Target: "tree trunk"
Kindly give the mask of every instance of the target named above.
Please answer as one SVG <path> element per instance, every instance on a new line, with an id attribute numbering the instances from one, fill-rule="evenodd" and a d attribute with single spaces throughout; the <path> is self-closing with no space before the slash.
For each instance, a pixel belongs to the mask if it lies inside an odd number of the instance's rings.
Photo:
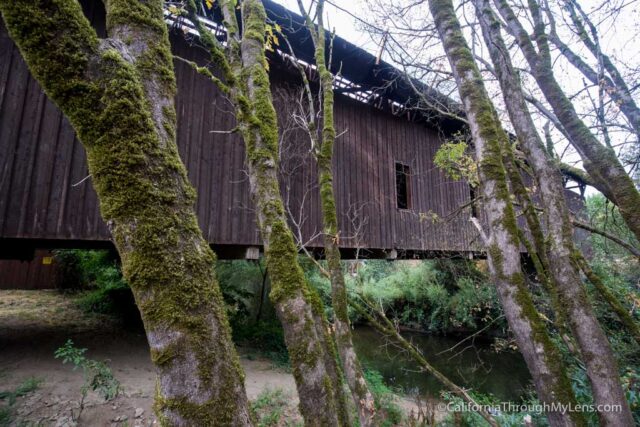
<path id="1" fill-rule="evenodd" d="M 535 49 L 531 40 L 511 9 L 506 0 L 494 0 L 500 13 L 507 24 L 507 29 L 515 38 L 529 65 L 531 72 L 556 116 L 569 136 L 571 142 L 582 158 L 585 169 L 594 181 L 606 190 L 605 194 L 618 206 L 626 223 L 634 234 L 640 239 L 640 212 L 637 208 L 640 204 L 640 194 L 612 149 L 602 145 L 578 116 L 572 103 L 565 94 L 554 76 L 548 42 L 538 4 L 533 0 L 529 0 L 530 9 L 534 19 L 534 35 L 539 51 Z"/>
<path id="2" fill-rule="evenodd" d="M 306 17 L 306 25 L 314 40 L 315 46 L 315 60 L 320 82 L 322 104 L 322 140 L 318 141 L 315 122 L 307 124 L 310 136 L 315 141 L 314 146 L 320 149 L 315 153 L 318 166 L 323 226 L 324 249 L 327 262 L 327 268 L 332 288 L 332 304 L 334 312 L 334 335 L 344 374 L 357 410 L 360 426 L 364 427 L 373 426 L 375 413 L 375 400 L 367 384 L 363 371 L 354 348 L 348 314 L 347 291 L 341 264 L 341 257 L 339 249 L 339 229 L 336 204 L 333 186 L 333 149 L 335 141 L 333 76 L 327 68 L 325 49 L 326 40 L 323 22 L 324 0 L 319 0 L 315 12 L 317 28 L 299 0 L 300 12 Z M 306 91 L 310 92 L 310 87 L 304 70 L 301 71 Z M 309 102 L 313 102 L 313 96 L 308 96 Z"/>
<path id="3" fill-rule="evenodd" d="M 503 148 L 508 142 L 507 136 L 501 127 L 495 111 L 486 91 L 470 50 L 464 38 L 452 4 L 450 0 L 429 0 L 429 4 L 437 29 L 453 71 L 468 120 L 476 151 L 483 201 L 490 232 L 485 237 L 490 271 L 504 309 L 505 315 L 531 373 L 540 399 L 546 403 L 560 402 L 564 404 L 575 404 L 575 398 L 558 350 L 549 337 L 532 301 L 521 270 L 519 241 L 516 218 L 506 181 L 506 174 L 503 162 Z M 546 413 L 553 426 L 584 425 L 584 420 L 579 413 L 564 413 L 559 410 Z"/>
<path id="4" fill-rule="evenodd" d="M 257 217 L 265 250 L 266 262 L 271 281 L 271 291 L 270 296 L 283 327 L 300 401 L 300 410 L 307 426 L 325 426 L 348 425 L 348 416 L 339 369 L 336 362 L 335 351 L 319 296 L 307 283 L 298 261 L 298 251 L 292 234 L 288 226 L 277 177 L 278 149 L 278 124 L 272 100 L 264 50 L 266 15 L 261 0 L 246 0 L 242 2 L 242 37 L 237 24 L 235 2 L 230 0 L 221 3 L 228 34 L 229 65 L 234 85 L 231 90 L 232 98 L 236 107 L 236 118 L 245 143 L 247 154 L 247 165 L 251 194 L 256 206 Z"/>
<path id="5" fill-rule="evenodd" d="M 582 285 L 573 240 L 573 226 L 564 196 L 564 189 L 560 171 L 550 160 L 527 108 L 523 92 L 508 54 L 508 50 L 500 34 L 500 26 L 491 9 L 489 0 L 474 0 L 477 14 L 486 45 L 492 60 L 510 118 L 519 140 L 522 144 L 539 185 L 539 191 L 546 217 L 547 260 L 553 285 L 559 297 L 559 305 L 577 342 L 581 357 L 586 367 L 596 405 L 621 405 L 622 411 L 602 411 L 598 413 L 603 425 L 622 426 L 633 425 L 633 419 L 620 383 L 617 364 L 608 341 L 595 316 L 585 290 Z"/>
<path id="6" fill-rule="evenodd" d="M 160 0 L 142 2 L 106 1 L 108 33 L 114 38 L 100 41 L 75 0 L 44 0 L 40 2 L 1 0 L 0 8 L 10 34 L 20 49 L 31 71 L 49 96 L 69 119 L 86 150 L 90 174 L 100 202 L 102 216 L 108 225 L 122 260 L 124 277 L 130 285 L 141 313 L 158 377 L 158 384 L 155 408 L 159 419 L 164 425 L 252 425 L 239 359 L 233 346 L 220 290 L 214 274 L 214 255 L 200 232 L 194 210 L 195 192 L 189 182 L 175 143 L 176 114 L 174 109 L 175 81 L 168 37 Z"/>

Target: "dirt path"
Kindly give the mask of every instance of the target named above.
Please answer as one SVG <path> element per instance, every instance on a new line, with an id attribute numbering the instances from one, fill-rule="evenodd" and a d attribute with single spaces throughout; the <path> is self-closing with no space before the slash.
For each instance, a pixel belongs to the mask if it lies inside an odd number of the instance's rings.
<path id="1" fill-rule="evenodd" d="M 73 426 L 132 426 L 136 427 L 157 425 L 152 409 L 155 386 L 155 377 L 145 336 L 140 330 L 127 329 L 106 316 L 89 316 L 78 309 L 73 297 L 64 296 L 52 291 L 0 291 L 0 391 L 14 390 L 27 380 L 35 378 L 41 381 L 37 389 L 17 399 L 11 410 L 12 425 Z M 106 361 L 121 384 L 123 391 L 116 399 L 106 403 L 98 394 L 89 392 L 82 415 L 77 424 L 72 421 L 72 411 L 77 412 L 81 395 L 80 391 L 84 381 L 82 372 L 54 358 L 54 351 L 68 340 L 72 339 L 76 347 L 88 349 L 85 356 L 92 359 Z M 297 397 L 293 375 L 264 358 L 256 358 L 241 348 L 241 360 L 246 376 L 246 388 L 249 399 L 254 400 L 265 390 L 282 390 L 285 396 L 287 425 L 298 425 L 301 419 L 297 409 Z M 413 409 L 412 402 L 400 399 L 399 404 L 407 411 Z M 4 423 L 0 415 L 0 427 Z"/>
<path id="2" fill-rule="evenodd" d="M 84 381 L 82 372 L 54 358 L 54 351 L 65 343 L 67 339 L 72 339 L 76 347 L 87 348 L 86 357 L 106 361 L 121 384 L 123 391 L 122 395 L 107 403 L 97 394 L 90 392 L 78 424 L 89 426 L 110 426 L 115 425 L 146 426 L 155 424 L 152 407 L 155 387 L 155 377 L 145 336 L 142 331 L 127 329 L 106 316 L 87 315 L 77 308 L 74 297 L 66 297 L 52 291 L 0 291 L 0 391 L 14 390 L 31 377 L 41 381 L 37 390 L 17 399 L 12 411 L 13 425 L 22 422 L 31 425 L 62 426 L 75 425 L 71 420 L 71 411 L 79 407 L 80 391 Z M 247 395 L 254 400 L 265 390 L 283 389 L 287 394 L 293 411 L 298 403 L 293 376 L 285 370 L 277 368 L 268 360 L 252 357 L 241 349 L 241 360 L 246 376 Z M 292 414 L 293 418 L 298 418 L 299 414 Z"/>
<path id="3" fill-rule="evenodd" d="M 69 335 L 50 334 L 31 337 L 28 341 L 22 337 L 10 340 L 1 340 L 0 371 L 3 375 L 0 381 L 0 390 L 13 390 L 30 377 L 43 380 L 36 391 L 17 401 L 17 418 L 31 422 L 57 426 L 71 425 L 69 418 L 71 409 L 77 409 L 83 380 L 82 373 L 54 358 L 52 353 L 70 337 L 77 347 L 88 348 L 87 357 L 99 360 L 106 360 L 123 387 L 123 394 L 107 404 L 96 394 L 90 394 L 79 425 L 98 426 L 123 425 L 125 420 L 130 425 L 153 425 L 154 420 L 152 408 L 155 385 L 155 377 L 144 335 L 132 332 L 102 333 L 82 332 Z M 249 398 L 253 400 L 265 389 L 281 389 L 287 391 L 296 391 L 293 376 L 284 370 L 276 369 L 269 360 L 250 360 L 243 356 L 242 364 L 246 374 L 246 385 Z M 296 400 L 293 392 L 291 400 Z M 293 408 L 298 403 L 292 401 Z"/>

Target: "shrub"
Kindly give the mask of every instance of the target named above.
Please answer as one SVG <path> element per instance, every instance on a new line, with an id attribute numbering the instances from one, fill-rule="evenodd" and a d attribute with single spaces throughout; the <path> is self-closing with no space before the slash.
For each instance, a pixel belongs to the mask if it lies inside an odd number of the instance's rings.
<path id="1" fill-rule="evenodd" d="M 92 250 L 88 251 L 75 251 L 78 257 L 83 279 L 90 290 L 78 299 L 78 304 L 85 311 L 113 315 L 121 318 L 126 322 L 132 324 L 141 324 L 140 316 L 132 293 L 127 283 L 122 276 L 119 263 L 109 251 L 101 250 Z"/>
<path id="2" fill-rule="evenodd" d="M 262 272 L 264 267 L 257 263 L 241 260 L 227 261 L 216 261 L 216 273 L 226 306 L 230 322 L 234 327 L 242 323 L 250 323 L 254 321 L 261 321 L 258 317 L 262 317 L 262 313 L 257 313 L 259 303 L 258 299 L 262 290 L 263 278 Z M 266 294 L 263 298 L 267 299 Z"/>
<path id="3" fill-rule="evenodd" d="M 289 364 L 288 352 L 284 340 L 284 333 L 281 324 L 276 320 L 262 321 L 257 323 L 245 324 L 236 324 L 232 330 L 233 334 L 233 339 L 236 343 L 249 345 L 251 349 L 272 360 L 277 365 L 284 368 L 288 368 Z"/>
<path id="4" fill-rule="evenodd" d="M 525 417 L 529 418 L 529 422 L 536 426 L 543 427 L 548 426 L 548 422 L 544 413 L 530 412 L 504 412 L 500 409 L 501 401 L 494 396 L 480 393 L 473 391 L 468 391 L 477 404 L 484 406 L 492 406 L 497 409 L 490 412 L 499 425 L 505 427 L 518 427 L 526 425 L 524 421 Z M 478 413 L 467 410 L 468 411 L 456 411 L 448 414 L 444 420 L 437 425 L 444 427 L 455 426 L 476 426 L 480 427 L 489 426 L 488 422 Z M 444 392 L 442 395 L 444 401 L 452 404 L 453 408 L 458 407 L 463 408 L 463 399 L 449 392 Z M 539 401 L 535 397 L 531 396 L 519 404 L 523 406 L 534 407 L 539 405 Z"/>
<path id="5" fill-rule="evenodd" d="M 82 265 L 82 263 L 80 251 L 74 250 L 57 250 L 53 252 L 56 266 L 56 270 L 55 285 L 58 290 L 65 292 L 74 292 L 87 288 L 87 283 Z"/>
<path id="6" fill-rule="evenodd" d="M 79 348 L 75 347 L 73 342 L 70 338 L 64 345 L 55 351 L 54 356 L 57 359 L 61 357 L 63 364 L 70 363 L 74 365 L 74 369 L 81 368 L 83 372 L 84 383 L 81 388 L 81 397 L 77 414 L 72 414 L 75 421 L 79 419 L 84 408 L 84 402 L 89 390 L 95 391 L 103 397 L 107 401 L 117 397 L 121 389 L 119 381 L 114 377 L 112 372 L 106 363 L 90 359 L 85 356 L 86 348 Z"/>
<path id="7" fill-rule="evenodd" d="M 458 290 L 451 298 L 449 302 L 449 309 L 451 316 L 451 321 L 453 326 L 459 328 L 478 329 L 501 314 L 501 307 L 494 287 L 487 282 L 475 282 L 471 279 L 467 277 L 461 277 L 456 283 Z"/>
<path id="8" fill-rule="evenodd" d="M 362 268 L 359 277 L 350 281 L 362 295 L 384 309 L 387 315 L 398 320 L 401 325 L 433 332 L 462 331 L 474 331 L 499 318 L 492 327 L 492 332 L 506 334 L 506 323 L 501 317 L 502 311 L 495 289 L 483 272 L 478 269 L 473 262 L 466 260 L 449 260 L 444 260 L 403 263 L 399 262 L 392 267 L 385 270 L 386 277 L 380 274 L 373 274 Z"/>

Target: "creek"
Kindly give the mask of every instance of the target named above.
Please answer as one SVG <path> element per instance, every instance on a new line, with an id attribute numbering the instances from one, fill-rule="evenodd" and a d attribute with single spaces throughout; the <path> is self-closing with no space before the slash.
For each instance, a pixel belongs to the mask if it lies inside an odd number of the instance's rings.
<path id="1" fill-rule="evenodd" d="M 491 394 L 502 401 L 520 401 L 532 383 L 525 361 L 519 352 L 511 351 L 494 352 L 489 342 L 480 339 L 468 340 L 461 344 L 452 351 L 448 351 L 465 337 L 457 337 L 410 332 L 403 332 L 403 336 L 419 348 L 427 360 L 437 369 L 458 385 L 486 394 Z M 371 327 L 359 326 L 353 332 L 354 343 L 358 356 L 365 367 L 379 371 L 388 385 L 406 394 L 418 393 L 422 396 L 438 397 L 441 391 L 447 390 L 431 375 L 419 371 L 417 364 L 405 354 L 388 339 L 382 336 Z"/>

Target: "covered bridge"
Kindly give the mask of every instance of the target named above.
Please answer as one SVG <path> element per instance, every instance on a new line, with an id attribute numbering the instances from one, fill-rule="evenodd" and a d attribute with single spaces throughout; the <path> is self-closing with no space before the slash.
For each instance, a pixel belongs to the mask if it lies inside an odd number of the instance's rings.
<path id="1" fill-rule="evenodd" d="M 471 197 L 468 183 L 447 178 L 432 162 L 442 140 L 463 125 L 458 121 L 410 108 L 416 103 L 413 90 L 390 65 L 337 36 L 333 49 L 333 67 L 341 69 L 335 105 L 338 137 L 335 155 L 335 183 L 341 233 L 340 245 L 345 255 L 413 257 L 445 252 L 469 254 L 479 251 L 475 230 L 469 222 Z M 19 52 L 0 21 L 0 257 L 29 258 L 35 248 L 84 247 L 110 247 L 110 234 L 100 215 L 97 198 L 88 175 L 84 150 L 66 119 L 44 93 L 29 72 Z M 178 130 L 178 147 L 198 196 L 197 211 L 202 231 L 221 258 L 243 257 L 260 247 L 261 243 L 244 167 L 244 145 L 239 135 L 216 132 L 235 128 L 232 108 L 221 92 L 184 62 L 176 61 Z M 317 173 L 309 155 L 309 138 L 299 129 L 286 129 L 288 97 L 295 92 L 296 73 L 286 52 L 277 51 L 269 57 L 273 90 L 284 130 L 281 185 L 295 230 L 309 247 L 319 249 L 322 244 Z M 281 24 L 299 59 L 312 64 L 313 46 L 299 16 L 272 2 L 265 0 L 269 18 Z M 207 58 L 183 30 L 175 29 L 170 33 L 174 54 L 204 64 Z M 101 1 L 89 0 L 82 2 L 87 15 L 100 34 L 104 32 L 104 13 Z M 427 96 L 440 96 L 422 85 Z"/>

